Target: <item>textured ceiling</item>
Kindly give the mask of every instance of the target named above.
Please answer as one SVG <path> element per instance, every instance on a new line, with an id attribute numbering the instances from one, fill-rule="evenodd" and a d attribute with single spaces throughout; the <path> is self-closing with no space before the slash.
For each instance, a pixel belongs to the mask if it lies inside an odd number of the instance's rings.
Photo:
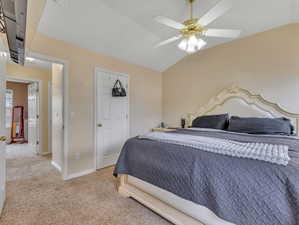
<path id="1" fill-rule="evenodd" d="M 182 59 L 186 54 L 177 48 L 177 42 L 158 48 L 153 48 L 157 43 L 177 34 L 177 31 L 154 22 L 154 18 L 159 15 L 165 16 L 181 22 L 188 18 L 188 6 L 185 0 L 153 0 L 149 1 L 131 0 L 90 0 L 86 1 L 78 0 L 48 0 L 38 28 L 39 32 L 54 38 L 75 44 L 85 48 L 135 64 L 143 66 L 158 71 L 163 71 Z M 240 38 L 279 26 L 299 21 L 299 0 L 233 0 L 233 8 L 226 14 L 212 23 L 207 27 L 216 28 L 222 28 L 241 29 L 242 33 Z M 195 16 L 199 17 L 217 4 L 218 0 L 199 0 L 195 3 L 194 12 Z M 205 38 L 208 42 L 206 49 L 225 42 L 231 41 L 231 39 L 214 38 Z"/>

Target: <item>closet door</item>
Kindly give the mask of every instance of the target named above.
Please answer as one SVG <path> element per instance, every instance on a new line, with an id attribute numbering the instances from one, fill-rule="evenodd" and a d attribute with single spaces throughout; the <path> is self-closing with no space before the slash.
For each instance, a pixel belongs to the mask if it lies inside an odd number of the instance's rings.
<path id="1" fill-rule="evenodd" d="M 128 76 L 126 75 L 110 72 L 108 71 L 96 70 L 96 153 L 97 169 L 106 167 L 115 164 L 117 160 L 122 147 L 129 136 L 129 93 Z M 112 97 L 112 89 L 117 79 L 120 80 L 127 93 L 127 97 Z"/>

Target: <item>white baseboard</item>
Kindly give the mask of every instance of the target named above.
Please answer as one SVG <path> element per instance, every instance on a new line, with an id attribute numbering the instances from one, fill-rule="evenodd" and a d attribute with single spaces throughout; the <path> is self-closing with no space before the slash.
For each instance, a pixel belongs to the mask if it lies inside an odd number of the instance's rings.
<path id="1" fill-rule="evenodd" d="M 52 160 L 51 163 L 57 170 L 61 172 L 61 168 L 57 163 Z"/>
<path id="2" fill-rule="evenodd" d="M 2 194 L 1 192 L 0 205 L 0 217 L 1 217 L 5 204 L 6 198 L 6 194 L 4 190 L 4 187 L 0 188 L 3 190 L 1 190 Z"/>
<path id="3" fill-rule="evenodd" d="M 100 168 L 97 169 L 109 167 L 116 164 L 117 161 L 119 157 L 120 153 L 113 153 L 115 154 L 111 154 L 107 156 L 104 156 L 102 164 Z"/>
<path id="4" fill-rule="evenodd" d="M 2 205 L 1 203 L 0 210 L 0 218 L 1 218 L 3 210 L 5 205 L 5 200 Z"/>
<path id="5" fill-rule="evenodd" d="M 65 176 L 64 180 L 68 180 L 79 177 L 86 175 L 87 175 L 96 171 L 95 169 L 88 169 L 90 170 L 86 170 L 81 172 L 70 174 L 66 177 Z"/>

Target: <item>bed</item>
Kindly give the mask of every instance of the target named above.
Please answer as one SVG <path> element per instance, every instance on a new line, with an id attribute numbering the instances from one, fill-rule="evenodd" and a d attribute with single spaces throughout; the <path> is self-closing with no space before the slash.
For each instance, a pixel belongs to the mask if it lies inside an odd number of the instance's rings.
<path id="1" fill-rule="evenodd" d="M 257 162 L 257 160 L 240 159 L 208 152 L 201 154 L 197 162 L 197 174 L 187 176 L 194 171 L 194 159 L 199 157 L 192 149 L 182 146 L 170 147 L 165 143 L 158 143 L 154 141 L 144 143 L 132 138 L 123 148 L 135 146 L 131 153 L 135 155 L 131 161 L 131 165 L 125 165 L 123 169 L 118 162 L 115 173 L 119 178 L 118 191 L 121 195 L 133 198 L 176 225 L 230 225 L 235 224 L 250 225 L 269 224 L 269 220 L 276 225 L 296 225 L 299 220 L 299 166 L 296 154 L 292 152 L 290 163 L 286 166 L 274 165 L 267 162 Z M 265 100 L 262 96 L 253 94 L 247 90 L 236 86 L 232 86 L 223 90 L 195 113 L 189 113 L 188 118 L 189 126 L 195 118 L 203 115 L 227 113 L 244 117 L 285 117 L 290 119 L 298 136 L 299 120 L 299 114 L 290 113 L 283 109 L 279 105 Z M 256 136 L 257 140 L 261 138 L 266 142 L 273 140 L 278 143 L 291 142 L 292 149 L 299 149 L 299 137 L 263 137 Z M 226 135 L 239 137 L 239 135 L 208 131 L 198 131 L 203 134 L 214 135 Z M 147 159 L 145 147 L 153 154 L 157 154 L 157 158 L 152 161 Z M 193 167 L 179 167 L 180 161 L 190 161 Z M 123 151 L 118 161 L 125 161 L 131 156 Z M 177 160 L 177 165 L 170 170 L 168 164 L 171 158 Z M 161 170 L 146 170 L 151 167 L 151 163 Z M 186 179 L 180 179 L 177 174 L 184 174 Z M 179 190 L 188 185 L 193 187 L 186 190 Z M 242 140 L 250 137 L 244 135 L 240 135 Z M 176 154 L 173 158 L 171 153 L 177 150 Z M 167 170 L 167 176 L 163 177 L 163 172 Z M 191 154 L 180 153 L 184 151 L 189 151 Z M 211 186 L 204 188 L 207 182 Z M 138 169 L 133 167 L 138 164 Z M 210 159 L 212 153 L 214 159 Z M 213 163 L 213 167 L 207 168 Z M 139 148 L 143 148 L 141 153 Z M 135 169 L 135 173 L 130 172 Z M 211 187 L 216 188 L 211 191 Z M 163 155 L 159 155 L 163 151 Z"/>

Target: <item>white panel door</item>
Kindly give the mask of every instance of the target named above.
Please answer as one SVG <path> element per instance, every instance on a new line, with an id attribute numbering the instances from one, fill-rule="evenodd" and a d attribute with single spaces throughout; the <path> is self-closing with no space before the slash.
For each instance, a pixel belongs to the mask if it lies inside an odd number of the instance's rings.
<path id="1" fill-rule="evenodd" d="M 0 214 L 2 210 L 4 205 L 5 197 L 5 193 L 6 173 L 6 163 L 5 154 L 6 149 L 5 138 L 6 133 L 5 124 L 5 97 L 6 83 L 4 75 L 5 73 L 5 63 L 2 58 L 1 60 L 0 58 L 0 108 L 1 106 L 0 113 Z"/>
<path id="2" fill-rule="evenodd" d="M 106 167 L 115 164 L 120 152 L 123 145 L 129 136 L 129 103 L 128 76 L 116 73 L 97 70 L 96 73 L 96 96 L 97 116 L 96 120 L 97 124 L 96 133 L 96 153 L 97 169 Z M 127 97 L 112 97 L 112 88 L 117 79 L 119 79 L 125 88 L 127 93 Z"/>
<path id="3" fill-rule="evenodd" d="M 36 151 L 38 154 L 38 149 L 37 145 L 38 141 L 38 96 L 38 84 L 39 83 L 35 82 L 28 85 L 28 143 L 36 147 Z"/>

